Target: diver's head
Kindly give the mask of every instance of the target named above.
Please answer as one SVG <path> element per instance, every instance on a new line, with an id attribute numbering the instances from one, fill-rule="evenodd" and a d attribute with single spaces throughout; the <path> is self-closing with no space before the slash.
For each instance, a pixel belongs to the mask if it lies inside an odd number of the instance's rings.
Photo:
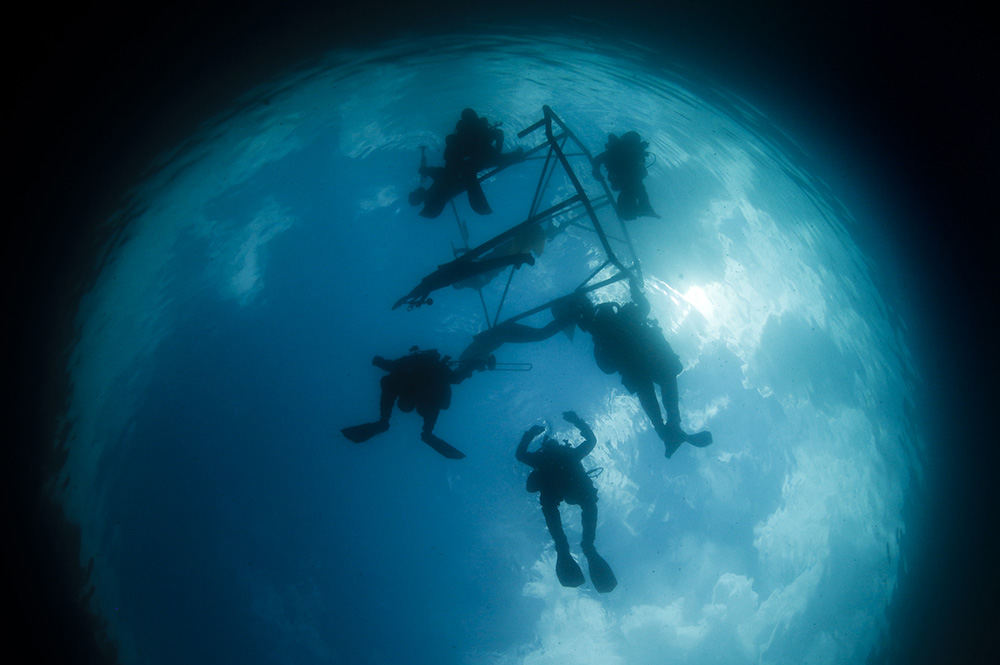
<path id="1" fill-rule="evenodd" d="M 461 113 L 461 119 L 470 122 L 474 121 L 478 118 L 477 114 L 473 109 L 469 108 L 465 108 Z"/>
<path id="2" fill-rule="evenodd" d="M 540 448 L 545 451 L 557 449 L 560 445 L 557 439 L 549 437 L 545 437 L 541 443 Z"/>
<path id="3" fill-rule="evenodd" d="M 636 144 L 640 143 L 640 137 L 638 133 L 634 131 L 629 131 L 621 136 L 623 141 Z"/>

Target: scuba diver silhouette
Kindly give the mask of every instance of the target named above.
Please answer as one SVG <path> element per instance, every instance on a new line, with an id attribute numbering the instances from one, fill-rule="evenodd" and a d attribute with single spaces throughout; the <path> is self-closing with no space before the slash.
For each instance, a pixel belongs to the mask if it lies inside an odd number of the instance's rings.
<path id="1" fill-rule="evenodd" d="M 707 431 L 690 434 L 683 431 L 680 424 L 679 400 L 677 378 L 683 367 L 655 321 L 649 317 L 650 304 L 635 283 L 630 280 L 631 302 L 624 305 L 610 302 L 594 306 L 584 294 L 580 294 L 570 303 L 577 325 L 592 336 L 594 344 L 594 357 L 601 370 L 608 374 L 619 372 L 624 387 L 637 396 L 642 407 L 665 446 L 665 454 L 668 459 L 684 441 L 699 448 L 712 444 L 712 434 Z M 658 384 L 666 418 L 663 417 L 655 389 Z"/>
<path id="2" fill-rule="evenodd" d="M 390 417 L 394 404 L 398 403 L 399 409 L 404 412 L 416 411 L 423 419 L 421 440 L 443 456 L 452 459 L 465 458 L 464 454 L 432 433 L 440 412 L 451 405 L 451 384 L 456 383 L 455 376 L 449 365 L 449 358 L 441 356 L 437 350 L 420 350 L 413 346 L 409 355 L 393 360 L 375 356 L 372 361 L 373 365 L 389 373 L 381 379 L 380 416 L 378 421 L 341 429 L 344 436 L 355 443 L 361 443 L 388 430 Z"/>
<path id="3" fill-rule="evenodd" d="M 419 215 L 428 218 L 437 218 L 449 201 L 463 191 L 467 191 L 470 207 L 479 214 L 484 215 L 492 213 L 475 173 L 461 168 L 461 164 L 453 164 L 442 167 L 428 167 L 426 160 L 426 146 L 421 146 L 421 162 L 418 172 L 421 176 L 431 178 L 432 182 L 429 187 L 420 186 L 409 194 L 408 199 L 411 205 L 422 205 Z M 453 136 L 446 137 L 446 143 L 454 142 Z"/>
<path id="4" fill-rule="evenodd" d="M 512 159 L 516 160 L 521 156 L 518 151 L 506 155 L 502 153 L 504 136 L 503 132 L 499 129 L 500 123 L 490 125 L 485 116 L 479 116 L 472 108 L 464 108 L 461 114 L 453 135 L 454 139 L 446 148 L 444 155 L 446 166 L 454 166 L 470 170 L 474 173 L 488 168 L 501 165 Z"/>
<path id="5" fill-rule="evenodd" d="M 587 559 L 591 581 L 597 591 L 607 593 L 616 587 L 617 581 L 609 565 L 597 552 L 594 546 L 597 518 L 597 491 L 587 471 L 583 470 L 582 461 L 596 446 L 596 438 L 591 428 L 573 411 L 567 411 L 562 415 L 566 421 L 576 426 L 585 441 L 575 447 L 561 444 L 549 437 L 544 438 L 538 451 L 528 452 L 528 446 L 545 428 L 539 425 L 532 426 L 523 436 L 516 449 L 516 459 L 533 468 L 526 481 L 527 492 L 538 492 L 544 518 L 555 545 L 557 555 L 556 572 L 560 583 L 567 587 L 577 587 L 584 583 L 583 573 L 570 552 L 568 541 L 562 526 L 559 505 L 562 501 L 581 507 L 582 536 L 581 547 Z"/>
<path id="6" fill-rule="evenodd" d="M 620 138 L 614 134 L 609 134 L 605 151 L 593 158 L 593 175 L 598 181 L 602 178 L 600 169 L 601 163 L 607 168 L 608 179 L 612 189 L 620 192 L 617 202 L 618 213 L 623 220 L 632 220 L 640 216 L 659 217 L 652 208 L 642 180 L 648 173 L 645 164 L 646 149 L 649 142 L 642 141 L 636 131 L 628 131 Z"/>
<path id="7" fill-rule="evenodd" d="M 534 265 L 536 259 L 529 253 L 518 253 L 477 260 L 460 257 L 450 262 L 439 265 L 437 270 L 423 278 L 419 284 L 410 293 L 396 301 L 391 309 L 396 309 L 404 304 L 414 307 L 418 307 L 425 304 L 434 304 L 429 294 L 433 291 L 482 274 L 498 270 L 504 267 L 511 266 L 518 268 L 525 264 Z"/>
<path id="8" fill-rule="evenodd" d="M 486 215 L 492 212 L 478 179 L 478 172 L 491 167 L 501 168 L 524 160 L 522 148 L 506 154 L 502 152 L 503 132 L 498 129 L 499 123 L 491 126 L 485 117 L 478 116 L 474 110 L 467 108 L 462 111 L 455 133 L 445 137 L 444 167 L 428 167 L 426 160 L 426 147 L 421 145 L 421 162 L 418 172 L 423 177 L 430 177 L 433 183 L 427 188 L 420 186 L 409 194 L 410 205 L 423 205 L 419 214 L 424 217 L 437 218 L 449 201 L 463 191 L 467 191 L 470 207 L 479 214 Z"/>

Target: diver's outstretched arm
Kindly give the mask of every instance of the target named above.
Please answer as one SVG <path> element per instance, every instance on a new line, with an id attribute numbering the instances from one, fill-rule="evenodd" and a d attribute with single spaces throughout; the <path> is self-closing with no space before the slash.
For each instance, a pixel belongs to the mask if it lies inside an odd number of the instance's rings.
<path id="1" fill-rule="evenodd" d="M 377 367 L 387 372 L 392 372 L 395 367 L 396 361 L 388 359 L 378 355 L 375 355 L 372 360 L 372 365 Z"/>
<path id="2" fill-rule="evenodd" d="M 629 281 L 630 293 L 632 301 L 637 305 L 642 316 L 648 316 L 651 310 L 651 306 L 641 288 L 641 284 L 637 284 L 635 278 L 630 278 Z"/>
<path id="3" fill-rule="evenodd" d="M 584 438 L 584 442 L 575 447 L 574 450 L 580 460 L 585 457 L 592 451 L 596 444 L 596 437 L 593 431 L 588 424 L 573 411 L 567 411 L 562 415 L 566 421 L 576 426 L 580 433 Z"/>
<path id="4" fill-rule="evenodd" d="M 553 320 L 540 329 L 514 322 L 507 322 L 486 330 L 474 336 L 473 340 L 460 356 L 456 372 L 459 377 L 455 383 L 470 377 L 474 371 L 484 369 L 491 353 L 506 343 L 526 343 L 546 340 L 567 327 L 568 323 L 563 320 Z"/>
<path id="5" fill-rule="evenodd" d="M 526 451 L 529 445 L 545 428 L 540 425 L 534 425 L 526 431 L 518 445 L 516 451 L 515 456 L 517 460 L 528 465 L 532 465 L 534 455 Z"/>

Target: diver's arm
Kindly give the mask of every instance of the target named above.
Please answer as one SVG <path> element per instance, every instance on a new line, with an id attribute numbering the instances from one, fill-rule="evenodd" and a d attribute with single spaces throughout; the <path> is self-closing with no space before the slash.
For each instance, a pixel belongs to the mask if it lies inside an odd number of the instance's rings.
<path id="1" fill-rule="evenodd" d="M 420 165 L 418 170 L 419 174 L 423 176 L 428 175 L 427 170 L 426 146 L 420 145 L 421 156 L 420 161 Z"/>
<path id="2" fill-rule="evenodd" d="M 629 280 L 631 299 L 637 305 L 642 316 L 649 316 L 651 309 L 650 303 L 642 291 L 640 285 L 633 279 Z"/>
<path id="3" fill-rule="evenodd" d="M 584 442 L 575 447 L 574 450 L 580 460 L 585 457 L 592 451 L 596 444 L 596 437 L 590 426 L 585 422 L 574 411 L 568 411 L 563 414 L 565 420 L 576 426 L 580 433 L 584 438 Z"/>
<path id="4" fill-rule="evenodd" d="M 601 179 L 602 175 L 600 169 L 601 164 L 605 162 L 607 157 L 607 153 L 606 151 L 599 154 L 592 159 L 592 173 L 595 179 Z"/>
<path id="5" fill-rule="evenodd" d="M 387 372 L 392 372 L 395 367 L 395 360 L 390 360 L 378 355 L 375 355 L 372 360 L 372 365 L 373 365 Z"/>
<path id="6" fill-rule="evenodd" d="M 515 455 L 516 459 L 521 462 L 527 464 L 532 465 L 533 455 L 527 451 L 528 446 L 545 428 L 540 425 L 535 425 L 526 431 L 517 447 Z"/>
<path id="7" fill-rule="evenodd" d="M 492 142 L 498 152 L 502 152 L 504 139 L 504 134 L 502 130 L 498 129 L 498 124 L 494 126 L 491 132 Z"/>

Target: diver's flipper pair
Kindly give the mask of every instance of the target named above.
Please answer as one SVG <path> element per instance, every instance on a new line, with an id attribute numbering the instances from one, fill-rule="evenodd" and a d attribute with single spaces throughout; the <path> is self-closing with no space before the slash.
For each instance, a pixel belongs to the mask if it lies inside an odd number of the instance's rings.
<path id="1" fill-rule="evenodd" d="M 437 452 L 443 456 L 450 459 L 461 459 L 467 457 L 464 453 L 449 444 L 432 433 L 428 432 L 423 432 L 420 439 Z"/>
<path id="2" fill-rule="evenodd" d="M 588 560 L 588 565 L 591 582 L 596 590 L 601 593 L 607 593 L 613 590 L 617 585 L 617 580 L 609 564 L 592 548 L 583 550 Z"/>
<path id="3" fill-rule="evenodd" d="M 341 431 L 344 436 L 355 443 L 361 443 L 366 441 L 378 434 L 388 431 L 389 423 L 382 420 L 351 427 L 343 428 Z"/>

